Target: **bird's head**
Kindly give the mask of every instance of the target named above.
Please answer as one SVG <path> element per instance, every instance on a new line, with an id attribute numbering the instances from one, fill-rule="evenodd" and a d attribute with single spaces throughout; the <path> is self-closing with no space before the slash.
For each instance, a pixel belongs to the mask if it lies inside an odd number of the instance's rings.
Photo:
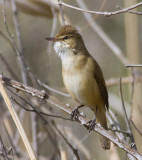
<path id="1" fill-rule="evenodd" d="M 70 25 L 64 25 L 66 26 L 62 26 L 55 36 L 56 37 L 49 37 L 45 39 L 51 41 L 55 42 L 54 47 L 55 50 L 57 54 L 58 54 L 61 58 L 63 54 L 76 54 L 84 48 L 85 46 L 81 36 L 76 28 Z"/>

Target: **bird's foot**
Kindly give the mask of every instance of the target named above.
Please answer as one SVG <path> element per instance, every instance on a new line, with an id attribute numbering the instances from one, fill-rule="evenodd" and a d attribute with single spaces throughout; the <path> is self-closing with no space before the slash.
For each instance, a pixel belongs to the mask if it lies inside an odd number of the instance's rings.
<path id="1" fill-rule="evenodd" d="M 93 118 L 93 119 L 87 122 L 87 127 L 89 131 L 89 133 L 93 130 L 96 124 L 96 117 Z"/>
<path id="2" fill-rule="evenodd" d="M 77 120 L 79 116 L 80 113 L 79 112 L 78 108 L 75 108 L 72 112 L 70 116 L 71 120 L 74 121 L 72 120 Z"/>
<path id="3" fill-rule="evenodd" d="M 80 114 L 78 109 L 84 106 L 85 105 L 81 105 L 79 106 L 74 109 L 73 110 L 70 116 L 70 117 L 72 121 L 77 120 L 78 120 L 79 116 L 79 114 Z"/>

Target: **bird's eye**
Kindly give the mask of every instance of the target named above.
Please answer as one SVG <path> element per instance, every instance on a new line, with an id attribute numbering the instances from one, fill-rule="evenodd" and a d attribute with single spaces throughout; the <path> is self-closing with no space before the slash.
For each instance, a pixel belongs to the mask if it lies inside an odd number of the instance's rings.
<path id="1" fill-rule="evenodd" d="M 66 36 L 62 39 L 66 40 L 69 39 L 69 38 L 70 37 Z"/>

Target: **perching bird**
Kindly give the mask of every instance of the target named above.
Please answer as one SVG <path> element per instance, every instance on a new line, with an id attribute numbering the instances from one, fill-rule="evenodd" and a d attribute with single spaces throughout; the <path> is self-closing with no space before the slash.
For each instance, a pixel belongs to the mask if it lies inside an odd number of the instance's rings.
<path id="1" fill-rule="evenodd" d="M 103 75 L 101 69 L 99 65 L 96 61 L 89 53 L 85 45 L 81 35 L 79 33 L 77 29 L 70 25 L 65 25 L 60 29 L 54 38 L 50 37 L 45 39 L 55 42 L 54 47 L 55 50 L 57 54 L 61 59 L 62 63 L 62 73 L 64 84 L 68 92 L 71 96 L 74 99 L 81 104 L 87 106 L 93 110 L 96 116 L 96 123 L 100 123 L 102 127 L 104 127 L 107 131 L 106 109 L 108 109 L 109 105 L 108 100 L 108 93 L 106 87 L 106 86 Z M 100 136 L 101 144 L 102 142 L 102 147 L 105 149 L 110 149 L 110 141 L 106 138 L 104 136 Z"/>

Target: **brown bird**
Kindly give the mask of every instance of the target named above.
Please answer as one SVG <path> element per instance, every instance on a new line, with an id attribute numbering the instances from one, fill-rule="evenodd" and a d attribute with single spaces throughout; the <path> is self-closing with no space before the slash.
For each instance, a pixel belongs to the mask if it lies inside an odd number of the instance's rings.
<path id="1" fill-rule="evenodd" d="M 103 75 L 101 69 L 99 65 L 96 61 L 89 53 L 85 45 L 81 35 L 79 33 L 77 29 L 70 25 L 66 25 L 62 27 L 61 28 L 54 38 L 49 37 L 45 39 L 55 42 L 54 47 L 55 50 L 57 54 L 61 59 L 62 63 L 62 73 L 64 84 L 68 92 L 71 96 L 74 99 L 82 105 L 75 109 L 72 113 L 72 120 L 76 117 L 75 113 L 77 113 L 79 107 L 82 107 L 83 105 L 87 106 L 93 110 L 95 114 L 95 118 L 96 119 L 92 120 L 90 124 L 91 128 L 90 130 L 94 127 L 95 121 L 98 123 L 107 130 L 106 109 L 108 109 L 109 105 L 108 100 L 108 93 L 106 87 L 106 86 Z M 110 141 L 106 138 L 102 136 L 100 136 L 101 144 L 102 142 L 102 147 L 105 149 L 110 149 Z"/>

